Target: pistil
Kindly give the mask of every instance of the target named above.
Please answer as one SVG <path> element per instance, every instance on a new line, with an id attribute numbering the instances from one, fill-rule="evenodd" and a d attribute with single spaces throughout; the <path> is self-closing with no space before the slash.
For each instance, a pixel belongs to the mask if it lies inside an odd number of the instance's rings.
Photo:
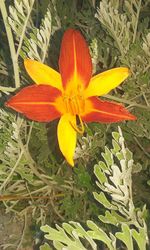
<path id="1" fill-rule="evenodd" d="M 68 95 L 70 96 L 64 95 L 63 97 L 63 101 L 65 105 L 66 112 L 72 114 L 70 115 L 77 116 L 78 118 L 79 124 L 76 123 L 78 122 L 72 123 L 74 122 L 70 122 L 71 126 L 73 127 L 75 131 L 81 134 L 85 133 L 84 132 L 84 126 L 82 120 L 80 116 L 84 111 L 85 102 L 82 96 L 80 95 Z"/>
<path id="2" fill-rule="evenodd" d="M 80 134 L 83 134 L 84 132 L 84 125 L 80 116 L 78 116 L 79 122 L 79 124 L 71 122 L 70 121 L 71 126 L 75 129 L 74 130 Z"/>

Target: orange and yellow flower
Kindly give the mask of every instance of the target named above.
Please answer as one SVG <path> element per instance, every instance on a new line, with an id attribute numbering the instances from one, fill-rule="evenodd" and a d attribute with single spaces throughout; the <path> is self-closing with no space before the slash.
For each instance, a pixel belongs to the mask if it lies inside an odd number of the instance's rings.
<path id="1" fill-rule="evenodd" d="M 74 161 L 73 159 L 76 145 L 77 133 L 84 133 L 84 126 L 83 122 L 97 122 L 108 123 L 119 122 L 125 120 L 134 120 L 137 118 L 130 113 L 123 105 L 117 103 L 101 100 L 97 97 L 106 94 L 111 90 L 116 87 L 129 76 L 129 72 L 128 68 L 124 67 L 115 68 L 104 72 L 92 77 L 92 63 L 88 47 L 83 37 L 79 31 L 71 29 L 68 29 L 64 34 L 62 41 L 59 60 L 59 66 L 60 74 L 51 68 L 37 61 L 26 59 L 24 63 L 27 72 L 36 84 L 24 88 L 14 96 L 7 101 L 6 105 L 19 112 L 24 114 L 29 119 L 40 122 L 49 122 L 60 117 L 57 130 L 58 140 L 60 149 L 66 159 L 71 166 L 74 166 Z"/>

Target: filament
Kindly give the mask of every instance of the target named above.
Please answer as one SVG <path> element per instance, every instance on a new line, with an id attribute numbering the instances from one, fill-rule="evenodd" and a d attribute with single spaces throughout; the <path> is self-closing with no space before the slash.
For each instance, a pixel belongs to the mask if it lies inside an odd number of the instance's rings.
<path id="1" fill-rule="evenodd" d="M 84 126 L 81 118 L 78 114 L 79 121 L 79 125 L 78 125 L 75 123 L 74 122 L 70 122 L 71 126 L 75 129 L 74 130 L 80 134 L 83 134 L 84 132 Z"/>

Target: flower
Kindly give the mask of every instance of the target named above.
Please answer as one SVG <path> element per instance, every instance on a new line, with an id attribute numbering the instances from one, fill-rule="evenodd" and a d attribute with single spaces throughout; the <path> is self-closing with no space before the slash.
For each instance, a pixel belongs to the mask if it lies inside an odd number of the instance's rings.
<path id="1" fill-rule="evenodd" d="M 24 63 L 27 72 L 36 84 L 24 88 L 14 96 L 7 101 L 6 105 L 19 112 L 24 114 L 29 119 L 40 122 L 49 122 L 55 119 L 60 118 L 58 125 L 57 132 L 59 146 L 62 153 L 70 165 L 74 167 L 74 163 L 73 159 L 76 146 L 77 133 L 84 133 L 84 126 L 83 122 L 99 122 L 108 123 L 117 122 L 125 120 L 134 120 L 137 118 L 128 111 L 123 105 L 117 103 L 100 100 L 97 96 L 106 94 L 127 78 L 130 73 L 128 68 L 124 67 L 115 68 L 104 72 L 92 77 L 92 63 L 88 47 L 83 37 L 79 31 L 72 29 L 68 29 L 64 34 L 62 41 L 59 60 L 59 64 L 60 74 L 51 68 L 37 61 L 26 59 Z"/>

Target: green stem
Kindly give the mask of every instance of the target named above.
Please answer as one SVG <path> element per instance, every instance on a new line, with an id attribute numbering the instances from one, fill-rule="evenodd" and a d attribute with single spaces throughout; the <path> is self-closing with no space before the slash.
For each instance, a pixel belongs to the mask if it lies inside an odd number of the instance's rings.
<path id="1" fill-rule="evenodd" d="M 30 126 L 27 140 L 26 145 L 27 149 L 28 147 L 31 136 L 32 131 L 34 123 L 34 121 L 32 121 Z"/>
<path id="2" fill-rule="evenodd" d="M 14 41 L 11 29 L 7 21 L 8 16 L 5 4 L 5 0 L 0 0 L 0 7 L 2 16 L 4 23 L 4 24 L 6 31 L 8 41 L 10 50 L 10 52 L 12 60 L 14 72 L 15 83 L 15 87 L 17 88 L 20 87 L 20 83 L 19 70 L 18 63 L 16 55 L 15 44 L 14 46 Z"/>
<path id="3" fill-rule="evenodd" d="M 2 184 L 0 188 L 0 193 L 7 184 L 13 174 L 18 166 L 19 163 L 23 155 L 23 149 L 20 153 L 18 158 L 14 166 L 14 168 L 13 166 L 10 172 L 5 180 Z"/>
<path id="4" fill-rule="evenodd" d="M 21 36 L 19 42 L 18 48 L 17 49 L 16 58 L 18 59 L 20 53 L 20 49 L 21 49 L 24 37 L 26 30 L 26 29 L 29 19 L 32 9 L 33 5 L 35 0 L 32 0 L 31 3 L 29 11 L 28 11 L 26 19 L 22 30 Z"/>
<path id="5" fill-rule="evenodd" d="M 141 0 L 139 2 L 138 10 L 137 13 L 135 26 L 134 29 L 133 40 L 133 44 L 135 42 L 137 31 L 137 29 L 139 17 L 141 6 Z"/>
<path id="6" fill-rule="evenodd" d="M 126 100 L 122 98 L 119 98 L 108 94 L 103 97 L 105 97 L 112 100 L 127 104 L 131 106 L 132 106 L 144 109 L 150 110 L 150 107 L 148 106 L 143 105 L 131 102 L 131 101 Z"/>

